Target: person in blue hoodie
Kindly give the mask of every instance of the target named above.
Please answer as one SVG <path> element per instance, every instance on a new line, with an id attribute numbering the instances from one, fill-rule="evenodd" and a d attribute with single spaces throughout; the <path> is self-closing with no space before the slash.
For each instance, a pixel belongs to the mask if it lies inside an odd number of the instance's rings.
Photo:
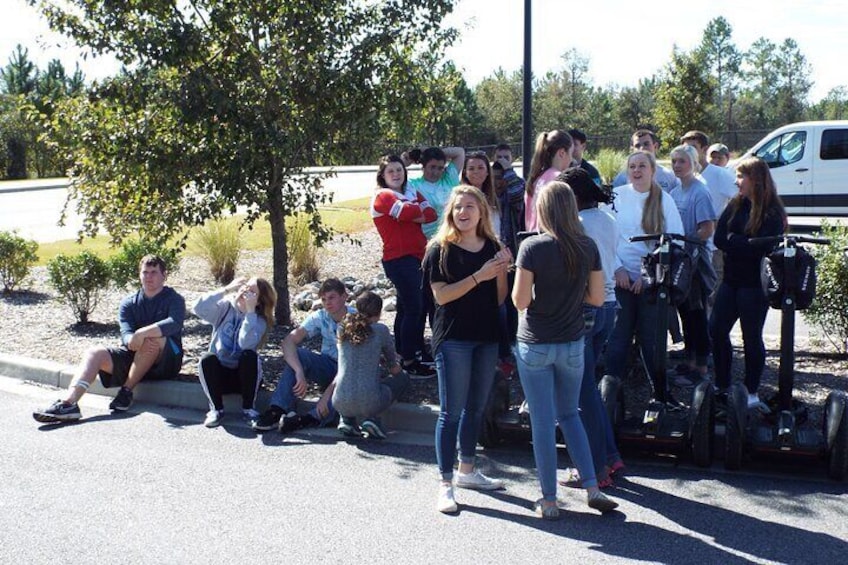
<path id="1" fill-rule="evenodd" d="M 203 295 L 198 299 L 193 308 L 196 315 L 214 326 L 208 352 L 199 361 L 199 379 L 209 402 L 210 409 L 204 422 L 205 427 L 217 427 L 224 417 L 223 393 L 240 393 L 242 397 L 242 413 L 247 420 L 255 420 L 259 415 L 254 406 L 257 391 L 261 381 L 261 372 L 257 351 L 263 346 L 274 323 L 274 310 L 277 297 L 273 286 L 264 278 L 237 278 L 228 285 Z"/>

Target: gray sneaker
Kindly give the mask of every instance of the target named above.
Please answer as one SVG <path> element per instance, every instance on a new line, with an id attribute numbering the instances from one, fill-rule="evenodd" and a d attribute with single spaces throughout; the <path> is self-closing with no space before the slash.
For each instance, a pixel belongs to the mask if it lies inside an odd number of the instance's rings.
<path id="1" fill-rule="evenodd" d="M 362 431 L 366 433 L 368 438 L 377 439 L 386 439 L 387 437 L 383 430 L 381 428 L 375 421 L 369 419 L 362 422 L 361 427 Z"/>
<path id="2" fill-rule="evenodd" d="M 33 412 L 33 418 L 37 421 L 43 423 L 58 423 L 78 420 L 82 417 L 77 403 L 69 404 L 57 399 L 51 406 L 43 410 Z"/>

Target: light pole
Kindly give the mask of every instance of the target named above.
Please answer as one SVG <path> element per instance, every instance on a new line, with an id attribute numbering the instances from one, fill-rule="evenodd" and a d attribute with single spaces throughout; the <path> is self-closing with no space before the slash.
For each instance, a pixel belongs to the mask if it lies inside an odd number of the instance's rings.
<path id="1" fill-rule="evenodd" d="M 523 116 L 522 123 L 523 127 L 522 138 L 522 170 L 525 180 L 529 179 L 530 165 L 533 154 L 533 143 L 532 138 L 533 134 L 532 113 L 532 80 L 531 47 L 532 32 L 531 17 L 531 0 L 524 0 L 524 51 L 523 74 Z"/>

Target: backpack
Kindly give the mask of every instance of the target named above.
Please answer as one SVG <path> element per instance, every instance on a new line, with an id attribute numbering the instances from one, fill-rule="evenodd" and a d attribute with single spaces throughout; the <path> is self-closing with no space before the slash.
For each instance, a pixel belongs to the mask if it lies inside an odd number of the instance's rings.
<path id="1" fill-rule="evenodd" d="M 693 259 L 689 252 L 683 247 L 678 245 L 670 245 L 670 264 L 667 276 L 671 278 L 671 286 L 669 300 L 670 304 L 676 306 L 683 304 L 689 295 L 694 271 Z M 656 278 L 656 266 L 659 260 L 659 246 L 655 250 L 642 258 L 641 274 L 643 281 L 643 292 L 647 293 L 648 302 L 655 303 L 657 298 L 658 282 Z"/>
<path id="2" fill-rule="evenodd" d="M 781 309 L 783 300 L 791 291 L 795 291 L 795 310 L 803 310 L 809 308 L 815 298 L 816 282 L 816 259 L 802 247 L 795 247 L 795 262 L 796 276 L 794 281 L 787 279 L 784 259 L 787 249 L 781 246 L 764 257 L 761 263 L 761 280 L 764 292 L 772 308 Z"/>

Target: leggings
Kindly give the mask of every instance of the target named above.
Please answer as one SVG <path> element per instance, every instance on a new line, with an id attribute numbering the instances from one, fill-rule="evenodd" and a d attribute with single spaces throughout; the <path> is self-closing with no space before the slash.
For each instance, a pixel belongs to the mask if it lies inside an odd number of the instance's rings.
<path id="1" fill-rule="evenodd" d="M 209 402 L 210 409 L 223 410 L 223 394 L 240 393 L 242 397 L 242 409 L 253 409 L 260 381 L 258 358 L 257 353 L 252 350 L 242 351 L 237 368 L 230 368 L 222 365 L 216 354 L 208 352 L 200 359 L 199 379 Z"/>

